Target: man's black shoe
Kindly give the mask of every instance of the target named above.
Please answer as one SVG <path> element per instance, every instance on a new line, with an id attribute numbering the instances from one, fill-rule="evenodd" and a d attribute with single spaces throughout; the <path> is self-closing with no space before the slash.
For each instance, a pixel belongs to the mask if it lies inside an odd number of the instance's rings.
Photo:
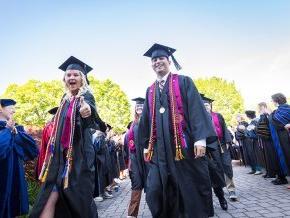
<path id="1" fill-rule="evenodd" d="M 287 179 L 282 179 L 278 178 L 274 180 L 271 182 L 275 185 L 281 185 L 288 184 L 288 183 Z"/>
<path id="2" fill-rule="evenodd" d="M 222 209 L 226 211 L 228 209 L 228 205 L 226 199 L 224 197 L 220 197 L 219 199 L 218 197 L 220 205 Z"/>

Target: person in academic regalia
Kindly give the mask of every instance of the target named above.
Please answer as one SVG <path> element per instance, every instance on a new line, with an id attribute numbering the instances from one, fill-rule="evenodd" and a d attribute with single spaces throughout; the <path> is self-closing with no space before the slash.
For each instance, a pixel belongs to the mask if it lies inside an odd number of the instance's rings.
<path id="1" fill-rule="evenodd" d="M 276 151 L 271 137 L 271 133 L 269 125 L 269 116 L 270 112 L 269 111 L 266 102 L 262 102 L 258 104 L 258 106 L 260 115 L 256 130 L 260 146 L 263 150 L 264 154 L 265 164 L 266 174 L 262 176 L 265 178 L 275 178 L 279 171 L 279 163 Z"/>
<path id="2" fill-rule="evenodd" d="M 280 168 L 277 179 L 273 180 L 272 183 L 276 185 L 281 185 L 289 183 L 286 178 L 287 175 L 290 176 L 290 138 L 289 134 L 290 126 L 290 107 L 287 103 L 286 97 L 282 93 L 278 93 L 271 96 L 273 102 L 277 108 L 269 117 L 269 122 L 271 133 L 272 138 L 275 149 L 278 155 L 278 157 Z"/>
<path id="3" fill-rule="evenodd" d="M 213 207 L 211 185 L 208 168 L 208 162 L 205 156 L 206 148 L 206 144 L 213 142 L 217 138 L 210 119 L 206 111 L 201 98 L 191 78 L 181 75 L 171 73 L 170 66 L 172 60 L 176 68 L 180 70 L 180 66 L 173 56 L 174 49 L 159 44 L 155 44 L 143 55 L 151 58 L 152 67 L 157 76 L 156 80 L 147 90 L 143 110 L 138 129 L 140 144 L 144 149 L 144 155 L 149 165 L 149 169 L 146 184 L 146 200 L 153 217 L 165 218 L 176 217 L 192 217 L 201 218 L 212 216 Z"/>
<path id="4" fill-rule="evenodd" d="M 221 163 L 221 167 L 223 170 L 223 175 L 225 179 L 227 189 L 229 193 L 229 199 L 236 202 L 237 198 L 235 190 L 235 185 L 233 180 L 233 176 L 232 161 L 229 148 L 231 143 L 232 143 L 232 139 L 231 136 L 224 119 L 222 115 L 219 113 L 212 111 L 212 102 L 215 100 L 202 96 L 206 110 L 210 115 L 216 132 L 218 137 L 217 143 L 217 147 L 216 151 L 212 151 L 211 153 L 217 153 L 217 155 L 211 155 L 214 156 L 218 156 L 218 161 L 219 159 Z M 220 189 L 214 190 L 217 195 L 220 201 L 222 207 L 223 209 L 223 202 L 226 202 L 223 198 L 222 192 L 222 188 L 220 186 Z M 220 193 L 220 195 L 217 194 Z"/>
<path id="5" fill-rule="evenodd" d="M 246 139 L 245 136 L 245 130 L 248 125 L 248 124 L 245 120 L 244 116 L 242 114 L 238 114 L 236 117 L 238 125 L 237 125 L 235 133 L 235 137 L 238 142 L 239 146 L 239 149 L 240 155 L 242 159 L 244 165 L 247 166 L 249 162 L 248 152 L 247 151 L 245 143 Z"/>
<path id="6" fill-rule="evenodd" d="M 127 141 L 129 150 L 130 159 L 129 170 L 129 174 L 131 181 L 131 198 L 128 209 L 128 217 L 137 217 L 138 215 L 139 208 L 142 192 L 144 188 L 146 176 L 146 168 L 143 156 L 143 150 L 140 146 L 138 138 L 138 126 L 140 118 L 142 112 L 145 99 L 140 97 L 131 99 L 136 102 L 135 109 L 135 118 L 126 134 Z"/>
<path id="7" fill-rule="evenodd" d="M 248 111 L 245 111 L 246 116 L 251 120 L 249 124 L 246 128 L 245 131 L 245 145 L 248 158 L 248 165 L 250 165 L 251 169 L 252 170 L 248 173 L 251 174 L 258 175 L 262 174 L 261 168 L 263 161 L 262 151 L 260 149 L 258 142 L 258 138 L 256 132 L 256 127 L 258 123 L 258 119 L 256 117 L 255 111 L 250 110 L 246 110 Z"/>
<path id="8" fill-rule="evenodd" d="M 93 130 L 93 136 L 92 140 L 94 148 L 95 154 L 95 185 L 94 196 L 96 201 L 103 201 L 103 197 L 105 192 L 105 187 L 109 185 L 109 183 L 106 183 L 106 175 L 108 174 L 107 170 L 106 161 L 106 153 L 107 147 L 105 137 L 106 137 L 105 133 L 102 132 L 98 130 Z"/>
<path id="9" fill-rule="evenodd" d="M 224 172 L 222 161 L 221 152 L 221 147 L 218 141 L 218 140 L 215 141 L 209 144 L 207 144 L 206 155 L 208 159 L 209 173 L 211 181 L 211 184 L 214 192 L 219 201 L 220 205 L 223 210 L 227 210 L 228 208 L 227 200 L 225 199 L 224 194 L 223 188 L 226 187 Z M 200 94 L 203 100 L 206 109 L 211 120 L 212 120 L 211 114 L 211 110 L 207 107 L 213 102 L 213 100 L 204 96 L 204 94 Z M 212 123 L 213 125 L 214 127 L 214 123 Z M 214 211 L 211 212 L 214 213 Z"/>
<path id="10" fill-rule="evenodd" d="M 42 132 L 42 136 L 41 143 L 40 151 L 37 162 L 36 171 L 37 178 L 39 177 L 42 167 L 45 157 L 47 147 L 49 147 L 48 144 L 50 137 L 51 137 L 54 123 L 54 116 L 56 113 L 58 109 L 58 107 L 54 107 L 47 112 L 52 115 L 54 115 L 53 116 L 50 121 L 47 122 Z"/>
<path id="11" fill-rule="evenodd" d="M 71 55 L 59 68 L 65 72 L 63 80 L 66 88 L 66 92 L 63 97 L 54 119 L 54 126 L 52 136 L 49 141 L 49 148 L 46 153 L 44 163 L 40 175 L 40 179 L 43 183 L 38 197 L 30 215 L 31 218 L 48 217 L 72 217 L 93 218 L 97 217 L 97 209 L 93 199 L 95 171 L 94 166 L 94 149 L 92 143 L 92 135 L 90 129 L 99 129 L 104 132 L 105 125 L 100 118 L 97 112 L 94 97 L 88 85 L 86 74 L 93 69 L 92 68 Z"/>
<path id="12" fill-rule="evenodd" d="M 29 210 L 29 206 L 27 184 L 25 178 L 24 165 L 23 167 L 24 161 L 31 160 L 37 157 L 38 151 L 36 143 L 32 137 L 26 133 L 23 127 L 14 123 L 13 116 L 15 112 L 15 101 L 11 99 L 0 99 L 0 176 L 0 218 L 10 218 L 28 214 Z"/>

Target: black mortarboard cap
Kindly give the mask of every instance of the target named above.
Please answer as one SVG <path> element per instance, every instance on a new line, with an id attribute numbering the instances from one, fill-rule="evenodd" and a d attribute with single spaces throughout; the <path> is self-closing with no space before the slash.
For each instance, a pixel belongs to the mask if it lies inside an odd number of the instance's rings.
<path id="1" fill-rule="evenodd" d="M 107 129 L 111 130 L 113 127 L 107 123 L 106 124 Z"/>
<path id="2" fill-rule="evenodd" d="M 205 96 L 203 95 L 205 94 L 200 94 L 202 99 L 204 103 L 208 103 L 211 104 L 214 100 Z"/>
<path id="3" fill-rule="evenodd" d="M 131 125 L 132 125 L 133 121 L 130 121 L 127 126 L 127 129 L 130 129 Z"/>
<path id="4" fill-rule="evenodd" d="M 252 110 L 246 110 L 245 112 L 246 116 L 252 119 L 256 117 L 256 112 Z"/>
<path id="5" fill-rule="evenodd" d="M 50 113 L 48 114 L 55 115 L 58 109 L 58 107 L 55 107 L 51 109 L 47 112 Z"/>
<path id="6" fill-rule="evenodd" d="M 170 55 L 171 57 L 173 62 L 177 70 L 180 70 L 181 68 L 177 61 L 173 55 L 173 53 L 177 50 L 160 44 L 155 43 L 144 55 L 144 56 L 149 57 L 152 59 L 154 58 L 161 57 L 165 57 L 169 58 Z"/>
<path id="7" fill-rule="evenodd" d="M 145 100 L 145 99 L 141 97 L 138 97 L 131 100 L 136 102 L 136 104 L 144 104 Z"/>
<path id="8" fill-rule="evenodd" d="M 73 56 L 70 57 L 58 68 L 64 71 L 71 70 L 78 70 L 82 72 L 85 76 L 88 84 L 89 84 L 89 82 L 87 78 L 87 75 L 93 68 Z"/>
<path id="9" fill-rule="evenodd" d="M 17 102 L 12 99 L 0 99 L 0 103 L 2 107 L 4 107 L 13 105 L 17 104 L 15 103 Z"/>

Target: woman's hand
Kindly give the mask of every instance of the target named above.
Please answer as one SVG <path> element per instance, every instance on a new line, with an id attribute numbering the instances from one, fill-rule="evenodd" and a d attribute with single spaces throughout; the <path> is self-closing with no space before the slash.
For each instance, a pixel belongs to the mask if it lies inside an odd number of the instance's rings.
<path id="1" fill-rule="evenodd" d="M 80 98 L 80 111 L 79 109 L 82 118 L 86 118 L 91 116 L 91 109 L 89 105 L 90 104 L 88 104 L 84 101 L 84 97 L 82 95 Z"/>
<path id="2" fill-rule="evenodd" d="M 290 123 L 289 123 L 285 125 L 284 128 L 289 131 L 290 129 Z"/>

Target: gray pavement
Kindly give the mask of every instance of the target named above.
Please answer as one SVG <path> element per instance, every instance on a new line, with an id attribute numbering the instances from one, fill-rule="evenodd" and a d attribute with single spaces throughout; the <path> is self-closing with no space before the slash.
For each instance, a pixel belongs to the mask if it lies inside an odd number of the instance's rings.
<path id="1" fill-rule="evenodd" d="M 276 186 L 271 184 L 271 179 L 265 179 L 258 175 L 258 176 L 246 174 L 250 170 L 246 168 L 238 166 L 234 166 L 234 177 L 237 188 L 237 193 L 239 197 L 239 201 L 233 202 L 228 201 L 229 205 L 229 208 L 227 212 L 223 211 L 220 207 L 216 196 L 214 199 L 215 217 L 220 217 L 224 218 L 231 217 L 253 217 L 257 218 L 262 217 L 290 217 L 290 190 L 285 187 L 287 186 Z M 106 217 L 126 217 L 128 205 L 131 193 L 130 184 L 130 180 L 126 179 L 120 184 L 121 186 L 118 192 L 114 192 L 114 199 L 107 199 L 102 202 L 97 202 L 99 217 L 103 218 Z M 139 211 L 139 217 L 152 217 L 148 207 L 145 201 L 144 195 L 143 193 Z M 226 190 L 226 197 L 228 197 Z"/>

